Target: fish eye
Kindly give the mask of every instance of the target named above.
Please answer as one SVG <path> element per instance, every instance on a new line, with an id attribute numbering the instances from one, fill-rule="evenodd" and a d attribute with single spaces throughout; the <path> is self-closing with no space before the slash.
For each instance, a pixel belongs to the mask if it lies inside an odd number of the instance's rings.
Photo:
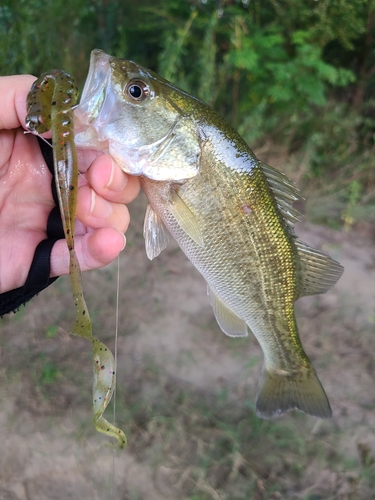
<path id="1" fill-rule="evenodd" d="M 130 98 L 135 101 L 143 101 L 149 96 L 150 92 L 149 86 L 144 82 L 139 80 L 133 80 L 128 83 L 126 87 L 125 91 Z"/>

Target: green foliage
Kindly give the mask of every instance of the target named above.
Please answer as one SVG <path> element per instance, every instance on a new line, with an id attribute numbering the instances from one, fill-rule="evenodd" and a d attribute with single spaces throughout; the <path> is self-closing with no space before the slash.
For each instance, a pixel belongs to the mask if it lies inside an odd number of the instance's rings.
<path id="1" fill-rule="evenodd" d="M 90 51 L 97 46 L 116 56 L 133 59 L 157 71 L 163 76 L 212 105 L 232 123 L 253 147 L 266 137 L 285 145 L 291 151 L 312 151 L 311 158 L 304 153 L 306 176 L 311 179 L 318 173 L 334 177 L 348 165 L 341 153 L 343 145 L 352 145 L 354 133 L 358 168 L 367 172 L 370 143 L 362 140 L 364 130 L 373 137 L 375 129 L 372 119 L 374 104 L 368 101 L 375 87 L 375 1 L 369 0 L 161 0 L 156 3 L 149 0 L 110 2 L 103 0 L 19 0 L 4 0 L 0 8 L 0 70 L 2 74 L 31 72 L 37 74 L 53 67 L 61 67 L 73 74 L 81 88 L 86 77 Z M 361 175 L 361 192 L 365 197 L 373 187 L 373 179 Z M 347 129 L 337 122 L 332 126 L 339 131 L 340 142 L 327 127 L 328 122 L 332 123 L 337 119 L 344 119 Z M 335 106 L 346 109 L 346 116 L 336 113 Z M 352 177 L 344 187 L 349 197 Z M 337 144 L 338 152 L 331 145 Z M 353 121 L 345 120 L 350 115 Z"/>
<path id="2" fill-rule="evenodd" d="M 178 27 L 171 30 L 166 31 L 163 41 L 163 49 L 159 58 L 159 71 L 166 79 L 175 81 L 179 77 L 180 69 L 179 63 L 184 52 L 184 44 L 192 24 L 197 15 L 197 12 L 193 11 L 188 18 L 182 27 Z"/>
<path id="3" fill-rule="evenodd" d="M 51 324 L 47 329 L 45 334 L 46 338 L 54 338 L 57 336 L 58 332 L 58 326 L 54 324 Z"/>
<path id="4" fill-rule="evenodd" d="M 42 387 L 47 390 L 44 394 L 48 396 L 48 388 L 42 386 L 50 386 L 57 382 L 58 377 L 61 375 L 58 366 L 51 357 L 44 353 L 41 353 L 34 357 L 32 365 L 34 373 L 34 379 L 35 385 Z"/>
<path id="5" fill-rule="evenodd" d="M 47 362 L 43 367 L 42 372 L 40 377 L 40 381 L 44 384 L 50 384 L 54 383 L 59 374 L 59 371 L 57 367 L 53 363 Z"/>
<path id="6" fill-rule="evenodd" d="M 315 116 L 309 123 L 305 123 L 295 135 L 296 140 L 304 141 L 299 152 L 309 159 L 309 168 L 305 174 L 306 184 L 314 187 L 315 192 L 312 197 L 307 188 L 307 213 L 309 217 L 317 222 L 332 225 L 338 228 L 342 223 L 347 230 L 357 223 L 364 221 L 375 223 L 375 193 L 374 189 L 375 181 L 374 159 L 375 149 L 375 120 L 369 116 L 369 110 L 373 108 L 373 103 L 369 100 L 363 107 L 363 113 L 359 113 L 347 104 L 332 101 L 328 103 L 322 116 Z"/>

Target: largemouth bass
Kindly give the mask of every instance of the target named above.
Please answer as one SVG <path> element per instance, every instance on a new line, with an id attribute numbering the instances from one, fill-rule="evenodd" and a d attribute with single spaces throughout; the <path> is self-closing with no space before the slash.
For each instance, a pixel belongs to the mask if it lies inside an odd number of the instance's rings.
<path id="1" fill-rule="evenodd" d="M 149 201 L 144 228 L 147 255 L 153 260 L 165 247 L 170 233 L 190 260 L 207 281 L 209 295 L 218 324 L 227 335 L 235 337 L 247 336 L 249 329 L 257 337 L 264 354 L 264 365 L 257 392 L 256 409 L 260 417 L 271 418 L 294 408 L 322 418 L 332 416 L 329 401 L 301 344 L 294 312 L 294 301 L 300 297 L 325 292 L 338 280 L 343 271 L 342 266 L 323 253 L 302 242 L 294 233 L 294 224 L 299 214 L 291 205 L 299 198 L 298 190 L 286 176 L 258 160 L 243 139 L 209 106 L 181 90 L 151 71 L 133 62 L 112 57 L 96 49 L 91 56 L 90 68 L 80 104 L 75 112 L 77 146 L 108 151 L 126 173 L 140 176 L 143 189 Z"/>

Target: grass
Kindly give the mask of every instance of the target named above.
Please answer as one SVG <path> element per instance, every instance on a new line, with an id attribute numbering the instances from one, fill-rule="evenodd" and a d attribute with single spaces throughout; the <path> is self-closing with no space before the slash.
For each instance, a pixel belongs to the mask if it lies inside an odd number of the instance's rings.
<path id="1" fill-rule="evenodd" d="M 198 389 L 193 385 L 170 376 L 155 356 L 147 355 L 140 360 L 136 375 L 119 380 L 117 394 L 117 420 L 128 436 L 128 452 L 139 462 L 150 466 L 158 481 L 178 498 L 190 500 L 264 500 L 292 499 L 311 500 L 369 499 L 375 495 L 374 464 L 368 451 L 364 461 L 348 459 L 336 444 L 345 440 L 347 430 L 328 425 L 328 431 L 316 431 L 317 420 L 297 412 L 279 420 L 268 421 L 260 420 L 254 413 L 254 394 L 235 399 L 225 390 L 214 393 Z M 72 353 L 77 351 L 76 338 L 69 342 L 67 350 L 63 353 L 64 338 L 46 337 L 21 356 L 12 353 L 18 360 L 17 366 L 11 364 L 6 367 L 9 377 L 23 365 L 20 383 L 24 388 L 23 400 L 18 400 L 19 412 L 26 409 L 33 415 L 62 415 L 73 403 L 73 410 L 90 406 L 90 395 L 81 391 L 89 385 L 90 369 L 89 353 L 81 354 L 82 372 L 74 371 Z M 81 420 L 77 413 L 77 440 L 84 443 L 95 437 L 90 418 Z M 144 500 L 136 490 L 126 498 Z M 36 373 L 29 385 L 24 381 L 30 371 Z M 52 350 L 44 348 L 48 342 L 56 344 Z M 69 389 L 74 394 L 73 401 L 68 398 Z M 14 316 L 13 323 L 19 326 L 19 319 Z M 347 492 L 340 496 L 339 490 Z"/>
<path id="2" fill-rule="evenodd" d="M 224 500 L 296 498 L 342 498 L 334 496 L 314 496 L 313 491 L 323 487 L 324 495 L 328 494 L 329 485 L 320 482 L 319 475 L 328 470 L 345 484 L 351 482 L 350 473 L 347 479 L 345 475 L 355 469 L 357 479 L 352 491 L 368 487 L 369 495 L 375 493 L 371 479 L 371 467 L 368 463 L 361 465 L 356 460 L 345 464 L 345 456 L 336 449 L 336 443 L 345 436 L 340 430 L 331 430 L 329 434 L 317 435 L 314 431 L 316 420 L 296 412 L 283 419 L 274 421 L 261 421 L 248 407 L 253 405 L 242 401 L 230 402 L 220 394 L 209 394 L 167 377 L 160 366 L 158 373 L 145 367 L 141 375 L 142 382 L 130 380 L 117 396 L 121 400 L 126 397 L 126 403 L 121 410 L 129 441 L 129 451 L 141 462 L 147 462 L 156 471 L 164 471 L 163 479 L 173 491 L 178 492 L 178 498 L 207 500 L 215 498 Z M 153 385 L 153 398 L 142 396 L 142 387 L 145 383 Z M 307 496 L 300 496 L 300 492 L 309 487 L 312 491 Z"/>

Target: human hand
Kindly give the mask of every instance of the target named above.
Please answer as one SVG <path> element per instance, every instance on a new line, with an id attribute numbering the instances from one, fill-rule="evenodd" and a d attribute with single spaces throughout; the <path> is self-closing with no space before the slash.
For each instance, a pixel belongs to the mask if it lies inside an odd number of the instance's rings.
<path id="1" fill-rule="evenodd" d="M 35 78 L 29 74 L 20 76 L 0 77 L 0 197 L 0 293 L 24 286 L 37 244 L 46 238 L 47 219 L 54 205 L 51 190 L 51 175 L 46 165 L 35 136 L 23 132 L 26 113 L 26 96 Z M 106 265 L 116 258 L 125 245 L 124 233 L 129 225 L 129 212 L 124 204 L 133 200 L 139 192 L 139 179 L 123 173 L 109 155 L 100 155 L 92 151 L 78 151 L 80 177 L 77 208 L 77 218 L 75 234 L 75 249 L 82 270 L 95 269 Z M 69 253 L 65 240 L 58 240 L 53 247 L 51 255 L 51 277 L 69 273 Z"/>

